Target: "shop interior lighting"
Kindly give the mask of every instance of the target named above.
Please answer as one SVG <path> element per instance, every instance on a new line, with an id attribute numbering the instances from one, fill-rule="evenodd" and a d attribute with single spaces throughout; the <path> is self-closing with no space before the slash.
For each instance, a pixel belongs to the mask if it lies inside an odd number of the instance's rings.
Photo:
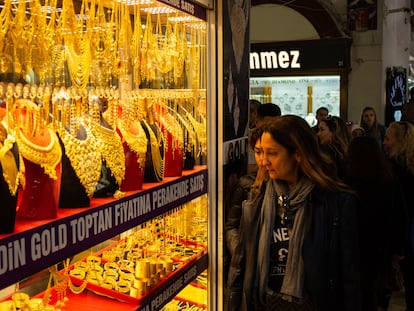
<path id="1" fill-rule="evenodd" d="M 149 12 L 151 14 L 166 14 L 175 13 L 176 11 L 175 9 L 168 7 L 163 7 L 159 6 L 161 7 L 155 7 L 141 8 L 141 10 L 147 13 Z"/>

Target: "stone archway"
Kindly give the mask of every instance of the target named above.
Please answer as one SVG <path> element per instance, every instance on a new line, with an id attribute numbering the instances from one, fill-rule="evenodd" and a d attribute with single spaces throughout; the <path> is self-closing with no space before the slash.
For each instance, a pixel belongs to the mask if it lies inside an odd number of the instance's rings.
<path id="1" fill-rule="evenodd" d="M 251 0 L 251 6 L 254 6 L 264 4 L 272 4 L 283 5 L 295 10 L 301 14 L 313 25 L 315 29 L 318 33 L 321 38 L 334 38 L 343 37 L 343 33 L 341 31 L 333 18 L 329 13 L 318 1 L 314 0 L 298 0 L 294 1 L 280 0 Z"/>

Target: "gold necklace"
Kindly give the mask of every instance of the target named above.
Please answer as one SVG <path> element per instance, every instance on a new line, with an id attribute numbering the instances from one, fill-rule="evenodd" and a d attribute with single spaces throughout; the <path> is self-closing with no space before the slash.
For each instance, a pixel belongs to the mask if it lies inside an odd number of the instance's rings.
<path id="1" fill-rule="evenodd" d="M 124 178 L 125 172 L 125 155 L 123 149 L 121 140 L 118 134 L 113 130 L 100 125 L 99 123 L 92 121 L 90 124 L 92 133 L 96 138 L 98 149 L 106 163 L 111 171 L 117 182 L 119 186 Z"/>
<path id="2" fill-rule="evenodd" d="M 74 170 L 89 197 L 92 197 L 100 177 L 100 171 L 102 160 L 100 153 L 97 150 L 97 144 L 95 138 L 89 129 L 81 122 L 81 126 L 86 130 L 86 139 L 82 140 L 76 138 L 63 128 L 58 131 L 60 138 L 61 138 L 65 148 L 65 153 L 69 159 L 72 167 Z"/>
<path id="3" fill-rule="evenodd" d="M 16 139 L 19 149 L 20 154 L 25 158 L 30 161 L 41 166 L 49 177 L 57 181 L 56 167 L 59 163 L 61 161 L 62 151 L 60 146 L 55 132 L 48 128 L 47 129 L 50 135 L 50 143 L 46 146 L 40 146 L 35 144 L 28 139 L 20 129 L 16 129 Z"/>
<path id="4" fill-rule="evenodd" d="M 86 275 L 81 285 L 80 286 L 76 286 L 72 281 L 69 275 L 68 276 L 70 259 L 66 259 L 68 260 L 64 261 L 64 272 L 67 278 L 68 282 L 68 286 L 71 291 L 75 294 L 80 294 L 85 290 L 88 283 L 87 280 Z"/>
<path id="5" fill-rule="evenodd" d="M 4 5 L 0 13 L 0 51 L 3 52 L 6 41 L 5 43 L 6 34 L 8 33 L 10 25 L 11 19 L 11 0 L 4 0 Z"/>
<path id="6" fill-rule="evenodd" d="M 138 134 L 134 134 L 129 131 L 124 121 L 118 121 L 118 129 L 120 130 L 123 140 L 127 143 L 128 147 L 138 155 L 138 162 L 140 167 L 143 168 L 145 167 L 145 155 L 146 153 L 148 140 L 142 127 L 138 121 L 135 125 L 139 128 Z"/>
<path id="7" fill-rule="evenodd" d="M 91 52 L 90 41 L 87 33 L 83 30 L 84 22 L 82 21 L 77 21 L 72 1 L 67 0 L 62 2 L 62 15 L 63 26 L 68 28 L 67 34 L 64 37 L 64 41 L 66 48 L 66 58 L 71 79 L 73 85 L 80 89 L 85 89 L 88 83 L 91 64 Z M 80 14 L 84 14 L 84 4 L 83 2 Z"/>
<path id="8" fill-rule="evenodd" d="M 176 54 L 173 61 L 173 70 L 174 82 L 177 86 L 179 80 L 182 76 L 183 74 L 184 62 L 186 57 L 187 51 L 187 41 L 185 31 L 185 29 L 182 23 L 177 22 L 174 27 L 174 32 L 176 39 L 177 43 L 176 48 L 177 53 Z"/>

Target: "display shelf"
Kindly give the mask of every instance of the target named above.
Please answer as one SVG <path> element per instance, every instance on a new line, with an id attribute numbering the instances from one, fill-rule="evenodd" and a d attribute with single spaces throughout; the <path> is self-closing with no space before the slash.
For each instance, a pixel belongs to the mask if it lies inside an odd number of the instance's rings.
<path id="1" fill-rule="evenodd" d="M 37 221 L 16 221 L 15 233 L 6 235 L 0 235 L 0 289 L 17 282 L 41 270 L 66 259 L 101 242 L 109 239 L 147 221 L 202 195 L 207 193 L 207 167 L 198 165 L 194 170 L 184 171 L 182 176 L 166 178 L 161 183 L 149 184 L 144 184 L 143 189 L 135 192 L 129 192 L 121 199 L 91 199 L 91 206 L 87 208 L 65 209 L 59 209 L 58 219 Z"/>
<path id="2" fill-rule="evenodd" d="M 67 300 L 64 307 L 65 310 L 83 310 L 85 306 L 93 306 L 93 310 L 105 311 L 120 310 L 129 310 L 144 311 L 151 310 L 153 311 L 160 310 L 179 293 L 201 273 L 208 267 L 208 257 L 207 252 L 203 252 L 196 258 L 190 261 L 176 273 L 172 277 L 168 278 L 159 284 L 154 290 L 150 292 L 137 302 L 132 299 L 125 301 L 118 300 L 105 295 L 96 293 L 92 290 L 86 290 L 78 294 L 75 294 L 67 290 Z M 56 302 L 56 290 L 51 287 L 49 304 L 54 305 Z M 44 292 L 38 295 L 34 298 L 43 298 Z"/>

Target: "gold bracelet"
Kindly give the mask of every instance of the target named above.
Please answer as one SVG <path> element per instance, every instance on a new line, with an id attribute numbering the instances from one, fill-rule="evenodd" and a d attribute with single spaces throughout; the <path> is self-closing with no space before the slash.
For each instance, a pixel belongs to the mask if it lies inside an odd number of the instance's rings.
<path id="1" fill-rule="evenodd" d="M 118 291 L 122 293 L 128 293 L 130 291 L 130 287 L 131 287 L 129 282 L 125 280 L 120 280 L 118 283 Z"/>
<path id="2" fill-rule="evenodd" d="M 78 269 L 86 272 L 89 268 L 88 264 L 87 263 L 83 261 L 79 261 L 74 264 L 75 269 Z"/>
<path id="3" fill-rule="evenodd" d="M 108 251 L 103 251 L 102 255 L 102 259 L 106 261 L 111 263 L 115 261 L 116 257 L 116 253 L 112 250 L 106 250 Z"/>
<path id="4" fill-rule="evenodd" d="M 70 270 L 69 274 L 72 276 L 82 280 L 84 280 L 86 275 L 86 271 L 84 270 L 78 269 L 80 268 L 76 268 L 72 270 Z"/>
<path id="5" fill-rule="evenodd" d="M 113 278 L 111 279 L 117 280 L 119 276 L 118 272 L 114 270 L 106 270 L 103 275 L 103 276 L 104 279 L 109 278 Z"/>
<path id="6" fill-rule="evenodd" d="M 101 261 L 101 258 L 97 256 L 92 255 L 87 257 L 87 262 L 88 264 L 93 266 L 94 265 L 100 265 Z"/>
<path id="7" fill-rule="evenodd" d="M 117 290 L 118 286 L 117 287 L 117 283 L 115 279 L 111 277 L 104 277 L 103 281 L 101 285 L 102 287 L 114 290 Z"/>
<path id="8" fill-rule="evenodd" d="M 105 263 L 104 268 L 105 272 L 106 271 L 112 270 L 116 272 L 117 270 L 118 272 L 119 266 L 117 264 L 112 262 L 107 262 L 109 263 Z"/>
<path id="9" fill-rule="evenodd" d="M 128 271 L 129 272 L 122 272 L 121 270 L 120 275 L 120 280 L 124 280 L 130 282 L 132 282 L 134 279 L 134 275 L 133 273 Z"/>
<path id="10" fill-rule="evenodd" d="M 15 305 L 14 301 L 10 300 L 5 301 L 1 302 L 0 303 L 0 311 L 8 311 L 15 310 Z"/>
<path id="11" fill-rule="evenodd" d="M 93 265 L 89 271 L 90 271 L 90 272 L 95 274 L 98 275 L 102 275 L 103 273 L 103 268 L 99 265 L 94 265 L 94 267 Z"/>
<path id="12" fill-rule="evenodd" d="M 17 308 L 20 309 L 24 308 L 27 304 L 30 298 L 31 297 L 27 294 L 23 292 L 17 292 L 13 294 L 12 295 L 12 300 Z"/>
<path id="13" fill-rule="evenodd" d="M 93 284 L 100 285 L 102 282 L 102 277 L 103 276 L 99 275 L 92 273 L 93 274 L 89 273 L 88 273 L 86 277 L 86 281 Z"/>
<path id="14" fill-rule="evenodd" d="M 41 298 L 31 298 L 27 304 L 27 305 L 30 311 L 39 311 L 43 310 L 44 306 L 43 301 Z"/>
<path id="15" fill-rule="evenodd" d="M 55 310 L 54 306 L 50 305 L 45 305 L 47 306 L 44 306 L 42 311 L 55 311 Z"/>

